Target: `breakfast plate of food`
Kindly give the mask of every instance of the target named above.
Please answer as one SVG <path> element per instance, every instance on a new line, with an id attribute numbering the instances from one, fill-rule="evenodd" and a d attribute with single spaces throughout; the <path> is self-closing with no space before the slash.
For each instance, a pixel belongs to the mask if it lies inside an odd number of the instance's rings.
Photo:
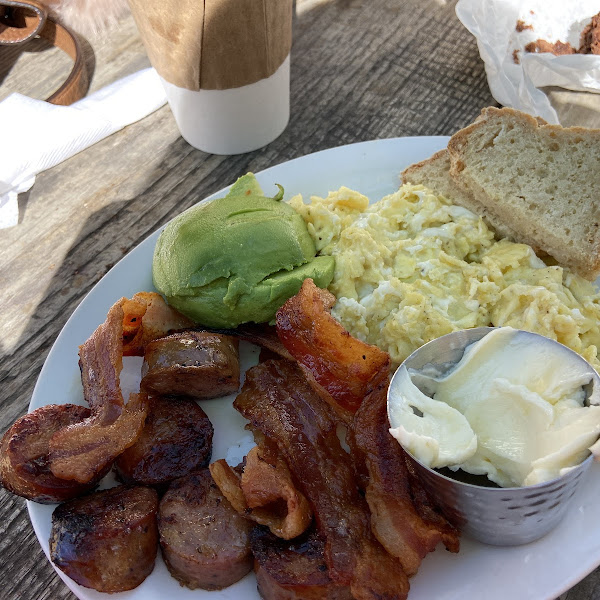
<path id="1" fill-rule="evenodd" d="M 119 420 L 149 427 L 143 395 L 191 395 L 203 412 L 204 429 L 192 433 L 212 446 L 188 459 L 211 474 L 236 511 L 212 528 L 221 530 L 220 549 L 228 555 L 227 523 L 253 512 L 238 494 L 241 462 L 249 473 L 269 457 L 289 475 L 285 487 L 288 515 L 307 500 L 294 487 L 311 464 L 305 448 L 286 454 L 289 431 L 277 429 L 276 415 L 255 409 L 254 396 L 260 389 L 290 420 L 307 418 L 280 390 L 290 383 L 289 396 L 322 388 L 339 420 L 310 407 L 323 428 L 343 426 L 354 432 L 349 444 L 351 456 L 362 440 L 351 424 L 366 390 L 373 394 L 383 389 L 382 379 L 422 344 L 452 331 L 490 325 L 532 330 L 567 344 L 595 367 L 600 301 L 590 280 L 598 265 L 584 252 L 561 247 L 558 233 L 552 239 L 555 258 L 535 256 L 544 227 L 536 225 L 526 233 L 528 245 L 499 239 L 519 228 L 484 204 L 486 179 L 473 165 L 471 145 L 481 130 L 460 138 L 432 137 L 386 139 L 349 145 L 298 158 L 242 179 L 205 200 L 245 197 L 246 204 L 222 214 L 217 202 L 203 203 L 200 231 L 191 222 L 195 207 L 144 241 L 109 271 L 82 302 L 60 333 L 43 367 L 30 404 L 30 414 L 48 405 L 89 405 L 95 427 L 111 426 L 92 439 L 80 426 L 90 414 L 69 417 L 49 443 L 52 474 L 88 487 L 70 496 L 62 488 L 27 504 L 32 523 L 42 548 L 68 586 L 81 600 L 96 600 L 113 591 L 119 599 L 259 599 L 257 576 L 264 598 L 305 598 L 297 589 L 287 589 L 270 570 L 266 535 L 251 534 L 257 577 L 252 571 L 252 556 L 214 566 L 208 585 L 198 573 L 200 558 L 178 553 L 181 531 L 167 528 L 177 517 L 183 491 L 165 481 L 141 479 L 132 465 L 140 434 L 113 434 Z M 445 521 L 427 522 L 433 540 L 413 564 L 404 553 L 396 590 L 379 597 L 403 599 L 556 598 L 600 565 L 598 494 L 600 490 L 600 469 L 594 463 L 577 490 L 561 523 L 541 539 L 521 546 L 494 546 L 461 536 Z M 157 487 L 159 495 L 136 500 L 158 514 L 161 548 L 134 585 L 113 585 L 100 564 L 80 575 L 94 558 L 77 556 L 77 536 L 68 528 L 85 520 L 78 506 L 97 482 L 101 490 L 123 483 Z M 161 340 L 187 347 L 198 334 L 197 323 L 202 321 L 212 357 L 220 355 L 233 370 L 214 378 L 215 393 L 162 372 L 163 355 L 176 351 L 159 347 Z M 338 398 L 340 374 L 330 389 L 319 371 L 308 376 L 307 346 L 301 328 L 319 327 L 317 347 L 328 339 L 347 339 L 347 356 L 357 352 L 367 364 Z M 358 544 L 357 574 L 349 575 L 348 584 L 312 589 L 318 598 L 374 598 L 379 588 L 367 578 L 383 579 L 389 557 L 367 531 Z M 255 511 L 255 522 L 280 532 L 297 525 L 303 533 L 315 514 L 320 536 L 328 533 L 345 552 L 358 534 L 327 530 L 327 512 L 336 510 L 323 492 L 304 482 L 308 503 L 293 523 Z M 339 484 L 351 522 L 360 520 L 351 504 L 365 504 L 357 488 L 347 495 L 343 485 L 354 486 L 355 470 L 341 446 L 320 446 L 321 438 L 313 440 L 316 451 L 337 459 L 340 467 L 312 465 L 323 480 Z M 318 570 L 342 581 L 346 565 L 332 549 L 317 544 Z M 244 246 L 243 231 L 282 244 L 271 257 L 261 245 L 260 260 Z M 244 325 L 255 311 L 266 311 L 261 320 L 275 324 L 278 340 Z M 535 125 L 510 114 L 507 145 L 520 148 L 519 129 Z M 477 196 L 445 173 L 458 169 L 479 184 Z M 106 440 L 118 447 L 115 476 L 103 453 Z M 302 369 L 275 367 L 275 355 L 296 359 Z M 230 342 L 210 337 L 223 334 L 239 345 L 239 358 L 231 358 Z M 66 494 L 65 510 L 55 510 L 52 493 Z M 162 334 L 150 336 L 151 311 L 162 328 Z M 199 544 L 190 554 L 214 554 L 216 548 Z M 195 248 L 193 256 L 177 254 L 182 242 Z M 111 417 L 109 404 L 119 395 L 119 415 Z M 279 441 L 280 459 L 262 436 Z M 231 267 L 231 255 L 243 262 L 238 274 Z M 261 204 L 263 195 L 285 206 L 274 209 L 270 203 Z M 511 180 L 493 164 L 504 187 Z M 169 304 L 156 308 L 157 290 Z M 92 465 L 81 458 L 85 453 L 99 457 Z M 308 278 L 331 293 L 308 287 Z M 215 310 L 215 299 L 226 297 L 225 306 Z M 193 295 L 181 282 L 193 280 Z M 589 236 L 582 243 L 593 247 L 597 241 Z M 486 113 L 490 129 L 497 114 Z M 197 255 L 210 267 L 197 268 Z M 556 183 L 547 173 L 548 191 Z M 166 376 L 173 387 L 161 389 Z M 182 329 L 188 337 L 174 339 Z"/>

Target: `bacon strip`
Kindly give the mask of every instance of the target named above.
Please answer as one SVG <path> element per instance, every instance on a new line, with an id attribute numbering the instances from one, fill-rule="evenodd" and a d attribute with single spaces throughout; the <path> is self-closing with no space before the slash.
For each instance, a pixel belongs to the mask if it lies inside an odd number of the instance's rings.
<path id="1" fill-rule="evenodd" d="M 285 347 L 279 338 L 275 327 L 267 324 L 249 324 L 241 324 L 233 333 L 237 337 L 266 349 L 283 358 L 293 360 L 292 356 Z"/>
<path id="2" fill-rule="evenodd" d="M 335 297 L 327 291 L 317 287 L 311 279 L 306 279 L 297 295 L 289 299 L 276 313 L 277 332 L 285 347 L 300 364 L 308 378 L 323 399 L 330 404 L 344 421 L 349 422 L 367 393 L 389 378 L 390 358 L 388 354 L 353 337 L 328 312 L 335 302 Z"/>
<path id="3" fill-rule="evenodd" d="M 250 449 L 241 477 L 223 460 L 217 461 L 209 466 L 213 478 L 223 494 L 239 514 L 262 525 L 268 526 L 272 533 L 278 537 L 288 540 L 297 537 L 305 531 L 312 521 L 312 512 L 306 498 L 294 485 L 289 469 L 276 448 L 269 448 L 265 443 Z"/>
<path id="4" fill-rule="evenodd" d="M 122 369 L 124 304 L 129 301 L 122 297 L 109 311 L 106 320 L 79 349 L 80 363 L 84 396 L 91 409 L 91 416 L 81 422 L 65 427 L 54 434 L 50 440 L 50 468 L 55 477 L 85 483 L 93 479 L 122 452 L 136 441 L 143 428 L 147 412 L 147 396 L 143 394 L 132 394 L 125 406 L 119 383 L 119 376 Z"/>
<path id="5" fill-rule="evenodd" d="M 123 306 L 123 356 L 143 356 L 145 347 L 148 342 L 165 336 L 172 332 L 193 327 L 195 323 L 168 305 L 160 294 L 153 292 L 138 292 L 130 299 L 124 299 Z"/>
<path id="6" fill-rule="evenodd" d="M 241 487 L 241 475 L 235 470 L 223 459 L 219 459 L 208 466 L 212 477 L 221 492 L 229 502 L 237 513 L 249 519 L 247 502 Z M 236 468 L 240 469 L 241 465 Z"/>
<path id="7" fill-rule="evenodd" d="M 352 596 L 358 600 L 397 600 L 406 598 L 409 587 L 408 579 L 398 562 L 387 553 L 372 536 L 366 503 L 359 493 L 351 458 L 342 448 L 336 433 L 336 423 L 329 415 L 329 410 L 305 378 L 301 369 L 293 362 L 282 360 L 271 360 L 257 365 L 247 372 L 243 389 L 234 402 L 235 408 L 250 421 L 252 426 L 277 443 L 280 452 L 313 508 L 318 529 L 326 540 L 324 553 L 331 579 L 340 585 L 350 585 Z"/>
<path id="8" fill-rule="evenodd" d="M 422 560 L 428 552 L 433 551 L 439 542 L 443 541 L 449 551 L 457 552 L 459 548 L 459 534 L 434 508 L 421 487 L 417 476 L 408 472 L 405 454 L 402 448 L 390 434 L 387 413 L 387 385 L 382 385 L 367 396 L 356 414 L 349 430 L 348 441 L 357 467 L 363 476 L 360 486 L 365 489 L 367 502 L 371 511 L 371 527 L 376 537 L 388 552 L 399 559 L 407 575 L 416 574 Z"/>
<path id="9" fill-rule="evenodd" d="M 447 550 L 454 553 L 458 553 L 460 549 L 460 531 L 452 525 L 440 511 L 440 509 L 422 485 L 420 477 L 414 468 L 406 453 L 404 452 L 405 461 L 411 488 L 413 502 L 417 512 L 428 526 L 433 529 L 437 529 L 441 534 L 441 539 Z"/>

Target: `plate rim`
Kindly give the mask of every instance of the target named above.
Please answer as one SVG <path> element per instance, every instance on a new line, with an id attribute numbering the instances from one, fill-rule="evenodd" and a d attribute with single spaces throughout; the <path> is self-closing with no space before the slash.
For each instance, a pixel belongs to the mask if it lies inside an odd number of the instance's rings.
<path id="1" fill-rule="evenodd" d="M 80 302 L 69 317 L 54 341 L 37 378 L 28 408 L 28 412 L 42 405 L 38 400 L 43 391 L 43 386 L 47 370 L 50 369 L 70 330 L 83 318 L 95 295 L 102 294 L 98 289 L 105 280 L 109 280 L 111 276 L 123 269 L 123 264 L 135 253 L 139 253 L 159 235 L 166 224 L 157 228 L 119 260 L 105 275 L 96 282 Z M 264 179 L 283 168 L 295 168 L 308 161 L 320 159 L 327 156 L 359 153 L 363 150 L 367 151 L 377 147 L 382 148 L 389 145 L 391 150 L 398 144 L 426 143 L 432 145 L 431 153 L 444 148 L 450 136 L 404 136 L 370 140 L 342 145 L 317 151 L 275 164 L 255 173 L 257 177 Z M 28 514 L 39 544 L 50 563 L 61 579 L 80 600 L 94 600 L 107 597 L 106 595 L 80 586 L 65 575 L 50 561 L 48 542 L 43 543 L 40 529 L 39 514 L 35 514 L 41 505 L 27 501 Z M 595 559 L 590 559 L 584 568 L 579 569 L 568 577 L 563 578 L 563 585 L 549 592 L 547 598 L 554 598 L 570 589 L 600 565 L 600 546 Z M 195 205 L 224 195 L 234 182 L 198 201 Z M 398 181 L 403 166 L 399 164 L 397 171 Z M 117 598 L 123 598 L 131 592 L 124 592 Z M 600 473 L 596 473 L 596 478 L 600 480 Z"/>

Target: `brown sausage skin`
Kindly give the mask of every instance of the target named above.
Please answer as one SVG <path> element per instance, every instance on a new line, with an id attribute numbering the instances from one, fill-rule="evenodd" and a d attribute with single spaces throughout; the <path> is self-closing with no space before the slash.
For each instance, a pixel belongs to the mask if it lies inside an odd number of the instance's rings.
<path id="1" fill-rule="evenodd" d="M 53 512 L 50 544 L 51 561 L 74 581 L 85 587 L 108 593 L 130 590 L 138 586 L 153 571 L 158 545 L 157 515 L 158 505 L 157 492 L 151 488 L 119 486 L 60 504 Z"/>
<path id="2" fill-rule="evenodd" d="M 49 464 L 49 442 L 54 433 L 65 427 L 82 421 L 90 416 L 90 409 L 81 406 L 70 404 L 47 405 L 21 417 L 5 433 L 0 444 L 0 483 L 10 492 L 39 503 L 52 503 L 61 502 L 81 495 L 93 489 L 110 468 L 110 465 L 93 480 L 85 484 L 58 478 L 52 474 Z"/>
<path id="3" fill-rule="evenodd" d="M 238 390 L 240 379 L 239 352 L 237 339 L 215 333 L 199 331 L 183 331 L 148 343 L 145 348 L 142 374 L 141 389 L 152 395 L 182 395 L 200 399 L 225 396 Z"/>
<path id="4" fill-rule="evenodd" d="M 159 525 L 160 543 L 164 559 L 171 574 L 183 585 L 193 589 L 218 590 L 233 584 L 246 575 L 252 569 L 252 556 L 250 550 L 249 535 L 252 524 L 237 513 L 221 493 L 212 478 L 208 469 L 204 469 L 174 481 L 162 499 L 159 508 Z"/>
<path id="5" fill-rule="evenodd" d="M 205 412 L 192 399 L 182 398 L 176 399 L 156 397 L 150 399 L 150 405 L 144 428 L 136 443 L 121 454 L 115 462 L 116 472 L 124 483 L 157 486 L 163 486 L 195 469 L 205 467 L 210 461 L 212 450 L 213 427 Z"/>
<path id="6" fill-rule="evenodd" d="M 324 555 L 324 542 L 313 527 L 293 540 L 283 540 L 274 536 L 266 527 L 256 526 L 251 533 L 251 548 L 255 558 L 254 565 L 259 593 L 264 600 L 351 600 L 352 596 L 348 587 L 335 584 L 330 578 Z"/>

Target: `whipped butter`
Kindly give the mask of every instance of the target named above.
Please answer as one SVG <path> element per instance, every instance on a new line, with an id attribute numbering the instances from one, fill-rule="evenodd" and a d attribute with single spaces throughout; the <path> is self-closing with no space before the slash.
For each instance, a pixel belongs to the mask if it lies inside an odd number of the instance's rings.
<path id="1" fill-rule="evenodd" d="M 422 463 L 431 468 L 447 467 L 487 477 L 502 487 L 516 487 L 532 485 L 556 478 L 585 459 L 591 453 L 600 453 L 600 390 L 585 388 L 594 378 L 593 368 L 571 350 L 543 337 L 506 327 L 493 330 L 480 340 L 467 347 L 461 360 L 443 375 L 434 369 L 417 371 L 401 366 L 389 391 L 388 410 L 392 435 Z"/>

